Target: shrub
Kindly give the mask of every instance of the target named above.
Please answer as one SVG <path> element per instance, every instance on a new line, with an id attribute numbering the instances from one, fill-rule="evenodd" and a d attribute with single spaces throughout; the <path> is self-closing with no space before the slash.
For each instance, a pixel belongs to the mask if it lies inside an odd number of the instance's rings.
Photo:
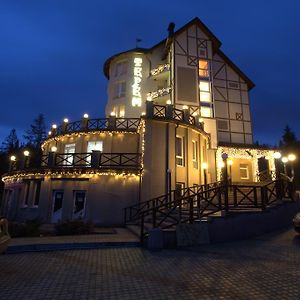
<path id="1" fill-rule="evenodd" d="M 33 219 L 35 220 L 28 220 L 24 223 L 10 222 L 8 228 L 9 233 L 11 237 L 35 237 L 40 235 L 39 226 L 40 228 L 41 222 L 37 219 Z"/>
<path id="2" fill-rule="evenodd" d="M 73 220 L 71 221 L 67 221 L 58 223 L 55 225 L 55 229 L 56 235 L 73 235 L 88 234 L 92 232 L 93 228 L 93 224 L 90 222 L 85 222 L 81 220 Z"/>

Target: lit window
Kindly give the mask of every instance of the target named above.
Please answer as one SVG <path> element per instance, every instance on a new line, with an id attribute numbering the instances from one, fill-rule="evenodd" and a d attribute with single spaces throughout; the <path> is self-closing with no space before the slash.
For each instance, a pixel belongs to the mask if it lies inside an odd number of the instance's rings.
<path id="1" fill-rule="evenodd" d="M 92 153 L 92 151 L 101 151 L 102 153 L 103 149 L 103 141 L 89 141 L 87 147 L 87 153 Z"/>
<path id="2" fill-rule="evenodd" d="M 64 157 L 63 164 L 67 166 L 71 166 L 73 165 L 75 149 L 75 144 L 66 144 L 65 146 L 64 153 L 65 153 Z"/>
<path id="3" fill-rule="evenodd" d="M 193 140 L 192 141 L 192 156 L 193 168 L 198 169 L 198 142 Z"/>
<path id="4" fill-rule="evenodd" d="M 121 118 L 125 117 L 125 107 L 126 106 L 122 105 L 119 107 L 119 112 L 118 116 Z"/>
<path id="5" fill-rule="evenodd" d="M 206 60 L 199 60 L 199 77 L 209 78 L 209 62 Z"/>
<path id="6" fill-rule="evenodd" d="M 240 164 L 240 179 L 249 179 L 249 172 L 248 165 L 246 164 Z"/>
<path id="7" fill-rule="evenodd" d="M 212 109 L 211 107 L 207 107 L 203 106 L 200 108 L 201 114 L 202 117 L 206 117 L 211 118 L 212 116 Z"/>
<path id="8" fill-rule="evenodd" d="M 118 82 L 115 84 L 114 97 L 115 98 L 120 98 L 125 96 L 126 94 L 126 82 L 124 81 L 120 82 Z"/>
<path id="9" fill-rule="evenodd" d="M 175 144 L 176 150 L 175 148 L 176 154 L 176 165 L 180 166 L 184 166 L 184 138 L 179 136 L 176 136 L 176 146 Z"/>
<path id="10" fill-rule="evenodd" d="M 210 82 L 204 81 L 200 81 L 199 85 L 200 93 L 200 101 L 203 102 L 211 102 L 211 99 Z"/>
<path id="11" fill-rule="evenodd" d="M 124 62 L 118 62 L 115 67 L 115 77 L 117 77 L 121 75 L 123 75 L 127 73 L 127 61 L 122 61 Z"/>

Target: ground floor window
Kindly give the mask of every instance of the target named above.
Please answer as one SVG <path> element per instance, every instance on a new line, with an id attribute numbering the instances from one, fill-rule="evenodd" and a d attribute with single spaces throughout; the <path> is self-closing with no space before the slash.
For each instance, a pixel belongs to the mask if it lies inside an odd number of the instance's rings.
<path id="1" fill-rule="evenodd" d="M 75 219 L 84 218 L 85 214 L 86 198 L 86 191 L 84 190 L 78 190 L 73 192 L 73 214 L 73 218 Z"/>
<path id="2" fill-rule="evenodd" d="M 62 213 L 63 205 L 64 191 L 62 190 L 54 190 L 53 193 L 53 198 L 52 215 L 52 222 L 56 223 L 62 219 Z"/>
<path id="3" fill-rule="evenodd" d="M 175 191 L 175 198 L 179 198 L 183 195 L 185 186 L 185 183 L 181 182 L 176 182 Z"/>
<path id="4" fill-rule="evenodd" d="M 41 181 L 39 180 L 35 182 L 35 190 L 34 201 L 33 205 L 36 206 L 40 205 L 39 204 L 40 193 L 41 187 Z"/>
<path id="5" fill-rule="evenodd" d="M 30 185 L 30 181 L 27 181 L 25 184 L 25 190 L 24 199 L 23 206 L 26 207 L 28 206 L 29 201 Z"/>
<path id="6" fill-rule="evenodd" d="M 249 179 L 249 173 L 248 164 L 240 164 L 240 179 Z"/>

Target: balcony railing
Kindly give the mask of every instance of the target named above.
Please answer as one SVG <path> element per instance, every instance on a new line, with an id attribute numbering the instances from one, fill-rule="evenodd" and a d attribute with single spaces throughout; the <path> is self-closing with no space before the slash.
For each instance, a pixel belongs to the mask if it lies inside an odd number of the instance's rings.
<path id="1" fill-rule="evenodd" d="M 42 156 L 41 165 L 42 168 L 84 168 L 107 169 L 141 169 L 142 164 L 141 161 L 141 154 L 137 153 L 103 153 L 100 151 L 94 151 L 91 153 L 58 153 L 50 152 Z"/>
<path id="2" fill-rule="evenodd" d="M 167 64 L 161 64 L 159 65 L 155 68 L 150 71 L 151 76 L 155 76 L 160 74 L 166 71 L 169 71 L 170 69 L 170 64 L 166 63 Z"/>
<path id="3" fill-rule="evenodd" d="M 165 96 L 170 94 L 172 89 L 171 87 L 164 87 L 166 88 L 162 88 L 152 92 L 147 93 L 147 99 L 149 100 L 153 100 L 157 98 Z"/>
<path id="4" fill-rule="evenodd" d="M 155 104 L 151 101 L 147 101 L 146 112 L 146 117 L 150 119 L 152 118 L 156 118 L 168 120 L 172 120 L 178 122 L 182 122 L 196 127 L 202 130 L 204 129 L 203 126 L 203 122 L 196 117 L 191 115 L 189 109 L 186 109 L 182 110 L 174 108 L 174 106 L 170 104 L 170 105 L 163 106 L 165 105 L 159 105 Z"/>
<path id="5" fill-rule="evenodd" d="M 138 129 L 140 122 L 140 118 L 121 118 L 112 117 L 108 118 L 88 119 L 82 119 L 81 121 L 77 121 L 68 123 L 64 123 L 51 131 L 50 138 L 57 135 L 61 135 L 69 133 L 84 131 L 95 131 L 99 130 L 100 131 L 135 131 Z"/>

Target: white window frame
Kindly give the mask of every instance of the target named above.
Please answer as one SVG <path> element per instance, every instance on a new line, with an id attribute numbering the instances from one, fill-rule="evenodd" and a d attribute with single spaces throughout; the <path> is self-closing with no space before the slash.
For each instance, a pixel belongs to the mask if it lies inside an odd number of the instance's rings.
<path id="1" fill-rule="evenodd" d="M 249 165 L 247 164 L 240 164 L 239 168 L 240 172 L 240 179 L 246 180 L 250 178 L 249 175 Z M 241 170 L 246 170 L 247 176 L 248 177 L 242 177 Z M 244 167 L 241 166 L 243 165 Z"/>
<path id="2" fill-rule="evenodd" d="M 206 59 L 199 59 L 198 62 L 198 76 L 201 78 L 205 78 L 209 80 L 210 76 L 210 62 Z M 205 68 L 200 68 L 200 61 L 204 61 L 207 62 L 207 68 L 203 69 Z M 200 75 L 200 69 L 201 71 L 205 71 L 207 72 L 207 76 Z"/>
<path id="3" fill-rule="evenodd" d="M 127 72 L 128 65 L 128 61 L 126 60 L 122 61 L 120 61 L 116 63 L 115 68 L 114 77 L 118 77 L 122 75 L 125 75 Z"/>
<path id="4" fill-rule="evenodd" d="M 119 81 L 115 83 L 114 88 L 114 99 L 116 99 L 121 98 L 126 96 L 126 81 Z"/>
<path id="5" fill-rule="evenodd" d="M 64 153 L 66 156 L 66 160 L 68 161 L 64 161 L 64 164 L 67 166 L 72 166 L 74 161 L 74 156 L 72 156 L 68 157 L 68 154 L 71 154 L 76 153 L 76 144 L 74 143 L 68 143 L 70 144 L 65 144 L 64 147 Z M 75 149 L 71 151 L 70 150 L 70 149 Z"/>
<path id="6" fill-rule="evenodd" d="M 181 148 L 181 155 L 179 155 L 176 153 L 177 149 L 176 144 L 175 147 L 176 163 L 177 166 L 184 167 L 185 165 L 185 156 L 184 141 L 184 137 L 182 136 L 176 135 L 176 139 L 175 143 L 177 144 L 177 139 L 180 139 L 181 140 L 180 144 Z M 179 162 L 181 163 L 178 163 Z"/>
<path id="7" fill-rule="evenodd" d="M 87 195 L 87 191 L 85 190 L 73 190 L 73 204 L 72 219 L 84 218 L 86 213 L 86 207 Z M 78 193 L 84 193 L 84 203 L 82 211 L 82 215 L 81 213 L 80 216 L 76 215 L 74 209 L 75 211 L 75 207 L 76 195 Z"/>

